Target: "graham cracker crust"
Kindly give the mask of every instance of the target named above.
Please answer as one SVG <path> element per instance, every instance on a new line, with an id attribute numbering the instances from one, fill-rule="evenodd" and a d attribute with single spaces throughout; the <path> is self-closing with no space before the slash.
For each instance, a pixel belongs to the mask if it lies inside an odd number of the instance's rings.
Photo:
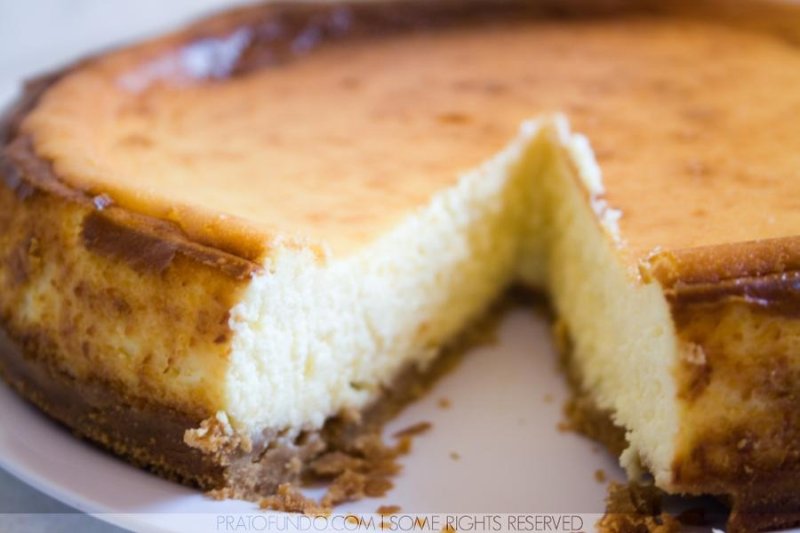
<path id="1" fill-rule="evenodd" d="M 676 533 L 682 530 L 683 526 L 677 518 L 662 510 L 661 501 L 661 492 L 653 486 L 640 485 L 633 483 L 624 485 L 611 482 L 606 502 L 606 513 L 595 526 L 600 533 Z"/>

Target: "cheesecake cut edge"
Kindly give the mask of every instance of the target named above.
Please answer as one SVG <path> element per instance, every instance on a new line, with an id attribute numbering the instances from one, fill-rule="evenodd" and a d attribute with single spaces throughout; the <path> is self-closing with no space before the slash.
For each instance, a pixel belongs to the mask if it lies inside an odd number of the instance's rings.
<path id="1" fill-rule="evenodd" d="M 226 415 L 230 392 L 242 389 L 228 382 L 229 362 L 237 357 L 230 343 L 236 340 L 237 309 L 251 292 L 256 298 L 271 291 L 250 287 L 281 269 L 268 258 L 260 264 L 191 240 L 171 223 L 122 209 L 111 198 L 90 196 L 61 182 L 49 164 L 37 158 L 25 135 L 13 135 L 17 117 L 11 114 L 9 136 L 2 158 L 4 184 L 0 199 L 5 214 L 2 247 L 8 251 L 8 270 L 0 270 L 0 280 L 9 290 L 4 292 L 2 317 L 10 359 L 25 360 L 30 372 L 12 360 L 5 366 L 4 375 L 20 392 L 78 433 L 168 477 L 248 498 L 274 491 L 279 480 L 295 480 L 300 473 L 292 457 L 308 457 L 321 452 L 319 434 L 325 421 L 340 411 L 354 411 L 346 405 L 315 416 L 319 419 L 276 427 Z M 516 173 L 516 182 L 509 177 L 539 130 L 532 124 L 510 148 L 462 181 L 462 188 L 440 196 L 427 214 L 432 224 L 465 194 L 471 197 L 478 223 L 455 220 L 461 243 L 453 250 L 451 270 L 464 261 L 480 265 L 464 283 L 478 293 L 452 290 L 441 305 L 456 306 L 455 314 L 445 313 L 445 338 L 462 326 L 461 320 L 473 321 L 513 276 L 520 209 L 510 209 L 510 204 L 528 199 L 516 193 L 524 173 Z M 410 308 L 403 315 L 411 319 L 409 336 L 434 345 L 412 346 L 411 361 L 388 368 L 356 406 L 359 412 L 371 411 L 385 388 L 394 388 L 397 376 L 424 371 L 446 340 L 439 331 L 431 342 L 428 325 L 413 323 L 417 310 Z M 148 426 L 135 419 L 141 411 L 150 417 L 163 409 L 168 426 L 183 425 L 182 439 L 165 446 L 179 449 L 186 443 L 203 457 L 196 474 L 179 460 L 172 471 L 160 450 L 165 435 L 174 440 L 177 431 L 162 430 L 159 439 L 135 429 Z M 126 353 L 125 342 L 145 339 L 149 342 L 185 342 L 193 348 L 190 356 L 173 363 L 176 345 L 145 354 L 134 362 L 114 362 Z M 496 249 L 501 243 L 476 234 L 507 225 L 515 226 L 507 230 L 498 272 L 488 262 L 473 262 L 473 240 Z M 269 475 L 255 482 L 253 472 L 238 477 L 236 464 L 246 465 L 275 454 L 284 462 L 265 467 L 280 474 L 272 482 Z M 46 398 L 61 395 L 67 386 L 87 394 L 82 415 Z M 300 250 L 291 245 L 280 251 L 307 261 L 300 270 L 312 270 L 325 262 L 313 248 Z M 173 316 L 192 316 L 209 298 L 217 304 L 211 311 L 202 309 L 202 324 L 172 324 Z M 409 233 L 420 232 L 412 225 L 380 245 L 385 253 L 405 244 Z M 25 312 L 11 312 L 39 291 L 46 302 Z M 191 378 L 196 366 L 209 368 L 202 384 L 194 384 Z M 162 373 L 190 378 L 147 382 L 146 377 Z M 147 327 L 129 319 L 135 312 L 149 314 Z M 130 425 L 111 410 L 130 410 L 134 415 Z M 209 293 L 184 298 L 187 286 Z M 486 196 L 505 195 L 503 202 L 486 202 Z M 43 274 L 41 265 L 64 266 Z M 125 329 L 122 338 L 114 330 L 121 322 Z M 117 345 L 103 346 L 104 338 L 112 338 Z M 29 93 L 28 104 L 35 105 L 37 95 Z M 53 325 L 52 313 L 65 312 Z M 61 292 L 47 289 L 50 280 Z M 70 322 L 69 332 L 57 327 Z M 104 389 L 108 399 L 98 399 Z M 46 90 L 46 82 L 35 89 Z"/>

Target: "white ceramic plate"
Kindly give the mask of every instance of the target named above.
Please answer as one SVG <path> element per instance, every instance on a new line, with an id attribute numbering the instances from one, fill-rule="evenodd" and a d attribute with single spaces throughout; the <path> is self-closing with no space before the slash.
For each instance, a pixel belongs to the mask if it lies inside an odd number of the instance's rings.
<path id="1" fill-rule="evenodd" d="M 420 421 L 432 422 L 432 429 L 415 439 L 413 452 L 402 459 L 404 470 L 395 480 L 395 488 L 383 499 L 369 499 L 343 506 L 339 511 L 374 513 L 380 505 L 399 505 L 404 513 L 601 513 L 606 486 L 595 479 L 595 472 L 600 468 L 611 478 L 622 478 L 615 461 L 597 445 L 581 437 L 557 430 L 566 391 L 549 336 L 549 324 L 532 310 L 511 311 L 501 324 L 498 344 L 472 350 L 455 370 L 443 377 L 430 394 L 410 406 L 387 427 L 387 436 Z M 238 501 L 213 501 L 199 492 L 145 473 L 78 439 L 1 386 L 0 399 L 0 465 L 35 488 L 81 510 L 136 530 L 152 526 L 183 529 L 181 519 L 164 520 L 162 515 L 217 515 L 258 512 L 254 504 Z M 439 405 L 442 398 L 450 400 L 449 409 Z"/>

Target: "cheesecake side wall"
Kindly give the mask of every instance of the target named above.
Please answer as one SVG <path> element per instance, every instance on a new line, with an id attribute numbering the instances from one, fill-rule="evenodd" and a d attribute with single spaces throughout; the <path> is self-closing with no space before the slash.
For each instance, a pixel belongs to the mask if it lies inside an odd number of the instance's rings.
<path id="1" fill-rule="evenodd" d="M 0 318 L 7 332 L 31 352 L 47 359 L 53 368 L 81 380 L 100 379 L 132 395 L 158 399 L 165 404 L 196 416 L 217 411 L 222 397 L 218 382 L 225 370 L 231 333 L 228 324 L 228 312 L 245 282 L 197 262 L 165 245 L 166 254 L 137 263 L 131 257 L 139 246 L 143 255 L 156 246 L 157 235 L 144 243 L 140 234 L 130 232 L 131 238 L 125 241 L 126 228 L 117 227 L 117 232 L 108 238 L 120 251 L 87 242 L 86 230 L 108 231 L 115 223 L 111 222 L 97 230 L 94 209 L 36 190 L 22 198 L 5 187 L 0 194 Z M 95 242 L 104 239 L 94 234 Z"/>
<path id="2" fill-rule="evenodd" d="M 673 466 L 673 490 L 679 492 L 723 495 L 732 502 L 729 531 L 742 531 L 789 526 L 800 522 L 800 398 L 800 276 L 796 270 L 758 275 L 689 283 L 675 278 L 666 292 L 680 344 L 680 355 L 675 371 L 681 420 Z M 735 268 L 735 262 L 729 262 L 727 268 Z"/>
<path id="3" fill-rule="evenodd" d="M 218 458 L 205 458 L 183 443 L 184 433 L 222 409 L 222 379 L 227 367 L 231 334 L 227 312 L 236 303 L 255 266 L 183 241 L 110 206 L 101 207 L 76 191 L 59 191 L 57 182 L 41 187 L 43 175 L 33 176 L 5 150 L 0 183 L 0 328 L 3 332 L 0 366 L 4 378 L 27 398 L 78 433 L 167 476 L 207 487 L 217 485 L 221 475 Z"/>

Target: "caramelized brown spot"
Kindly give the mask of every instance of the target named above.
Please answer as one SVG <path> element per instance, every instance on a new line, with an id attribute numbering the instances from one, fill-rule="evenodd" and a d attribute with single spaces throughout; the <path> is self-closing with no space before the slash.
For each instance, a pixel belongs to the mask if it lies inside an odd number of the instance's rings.
<path id="1" fill-rule="evenodd" d="M 465 113 L 459 112 L 447 112 L 437 116 L 438 121 L 442 123 L 449 124 L 466 124 L 471 121 L 471 117 Z"/>
<path id="2" fill-rule="evenodd" d="M 176 246 L 172 243 L 141 231 L 119 225 L 97 212 L 91 212 L 84 221 L 81 235 L 83 243 L 86 248 L 99 254 L 129 263 L 134 269 L 144 271 L 163 272 L 174 259 L 176 252 Z"/>

